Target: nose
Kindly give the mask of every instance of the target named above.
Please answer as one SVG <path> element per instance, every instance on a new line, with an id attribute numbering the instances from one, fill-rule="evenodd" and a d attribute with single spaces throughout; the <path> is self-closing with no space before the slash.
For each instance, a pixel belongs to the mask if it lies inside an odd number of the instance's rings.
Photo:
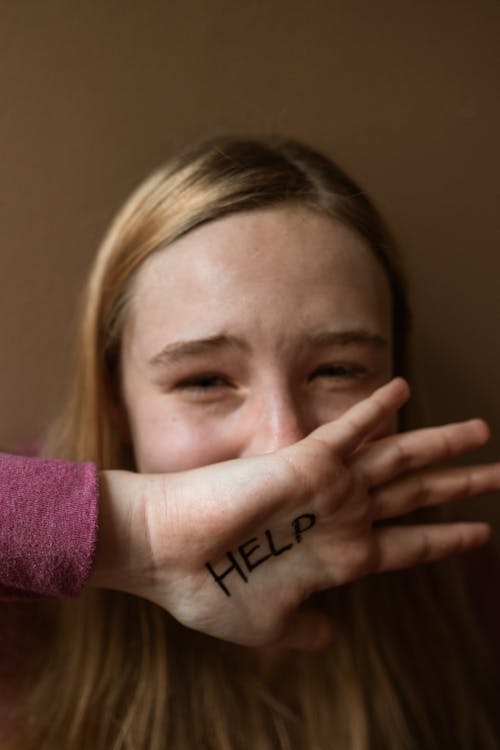
<path id="1" fill-rule="evenodd" d="M 311 417 L 307 412 L 306 405 L 287 393 L 268 392 L 265 396 L 252 405 L 253 411 L 252 418 L 248 421 L 249 427 L 245 448 L 242 454 L 246 456 L 267 454 L 290 445 L 306 436 L 315 426 Z"/>

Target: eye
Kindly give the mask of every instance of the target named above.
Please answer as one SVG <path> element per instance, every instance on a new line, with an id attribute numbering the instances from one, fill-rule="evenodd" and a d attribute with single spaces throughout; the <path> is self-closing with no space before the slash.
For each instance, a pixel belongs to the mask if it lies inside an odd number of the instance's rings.
<path id="1" fill-rule="evenodd" d="M 202 393 L 219 388 L 230 386 L 228 379 L 221 375 L 217 374 L 206 373 L 184 379 L 177 383 L 174 387 L 178 390 L 183 390 Z"/>
<path id="2" fill-rule="evenodd" d="M 368 374 L 367 368 L 358 363 L 334 363 L 321 366 L 314 371 L 310 377 L 310 380 L 318 377 L 323 378 L 340 379 L 359 378 Z"/>

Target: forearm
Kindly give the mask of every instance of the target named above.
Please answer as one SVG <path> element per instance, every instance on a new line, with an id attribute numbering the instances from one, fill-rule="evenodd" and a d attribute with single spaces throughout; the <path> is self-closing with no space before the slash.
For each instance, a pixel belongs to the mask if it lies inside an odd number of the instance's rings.
<path id="1" fill-rule="evenodd" d="M 97 531 L 98 477 L 94 464 L 53 461 L 0 454 L 0 597 L 5 600 L 21 600 L 46 596 L 63 597 L 77 596 L 87 581 L 93 559 Z"/>

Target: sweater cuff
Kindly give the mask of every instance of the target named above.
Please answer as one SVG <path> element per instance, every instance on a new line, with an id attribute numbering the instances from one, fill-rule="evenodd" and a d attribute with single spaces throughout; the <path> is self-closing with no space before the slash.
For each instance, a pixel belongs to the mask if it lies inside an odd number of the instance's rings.
<path id="1" fill-rule="evenodd" d="M 89 576 L 95 552 L 98 516 L 98 471 L 93 463 L 74 463 L 58 460 L 48 460 L 0 454 L 0 597 L 5 600 L 27 600 L 42 597 L 75 597 L 79 595 Z"/>

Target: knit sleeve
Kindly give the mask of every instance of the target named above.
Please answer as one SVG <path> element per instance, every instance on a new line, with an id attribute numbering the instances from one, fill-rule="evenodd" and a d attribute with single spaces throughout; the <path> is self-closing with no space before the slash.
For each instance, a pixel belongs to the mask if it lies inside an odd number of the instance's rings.
<path id="1" fill-rule="evenodd" d="M 30 600 L 42 597 L 75 597 L 80 593 L 89 575 L 95 550 L 98 518 L 98 473 L 93 463 L 72 463 L 64 461 L 14 456 L 0 453 L 0 599 L 14 601 Z"/>

